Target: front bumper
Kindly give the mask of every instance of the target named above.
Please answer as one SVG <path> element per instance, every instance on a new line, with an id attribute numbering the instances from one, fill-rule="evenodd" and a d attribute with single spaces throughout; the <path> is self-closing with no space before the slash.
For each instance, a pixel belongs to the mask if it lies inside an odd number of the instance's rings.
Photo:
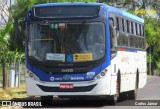
<path id="1" fill-rule="evenodd" d="M 27 93 L 27 95 L 32 96 L 41 96 L 58 95 L 56 96 L 62 95 L 66 96 L 79 95 L 94 95 L 92 96 L 101 95 L 109 95 L 110 93 L 110 81 L 109 77 L 106 76 L 102 78 L 97 80 L 78 82 L 51 82 L 37 81 L 33 79 L 28 76 L 26 76 Z M 73 84 L 74 88 L 72 89 L 61 89 L 59 88 L 60 84 Z"/>

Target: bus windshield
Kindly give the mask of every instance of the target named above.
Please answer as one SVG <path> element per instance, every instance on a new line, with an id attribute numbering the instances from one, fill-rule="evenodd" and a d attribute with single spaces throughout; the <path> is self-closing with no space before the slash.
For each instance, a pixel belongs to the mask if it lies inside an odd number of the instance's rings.
<path id="1" fill-rule="evenodd" d="M 61 22 L 63 23 L 31 23 L 29 27 L 30 27 L 29 32 L 29 43 L 28 41 L 29 57 L 31 57 L 36 59 L 39 61 L 57 61 L 66 62 L 89 61 L 93 61 L 101 59 L 105 54 L 105 24 L 102 22 L 79 23 L 65 23 Z"/>

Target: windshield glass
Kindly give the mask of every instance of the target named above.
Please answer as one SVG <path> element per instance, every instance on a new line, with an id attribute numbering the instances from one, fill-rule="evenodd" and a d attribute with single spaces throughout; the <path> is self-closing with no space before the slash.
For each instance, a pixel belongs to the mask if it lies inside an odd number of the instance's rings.
<path id="1" fill-rule="evenodd" d="M 85 61 L 91 61 L 98 60 L 104 56 L 105 52 L 105 27 L 104 23 L 100 22 L 93 22 L 91 23 L 49 23 L 51 24 L 44 23 L 38 24 L 34 23 L 30 24 L 30 30 L 28 47 L 29 51 L 29 56 L 36 59 L 40 61 L 47 61 L 45 60 L 52 61 L 70 62 Z"/>

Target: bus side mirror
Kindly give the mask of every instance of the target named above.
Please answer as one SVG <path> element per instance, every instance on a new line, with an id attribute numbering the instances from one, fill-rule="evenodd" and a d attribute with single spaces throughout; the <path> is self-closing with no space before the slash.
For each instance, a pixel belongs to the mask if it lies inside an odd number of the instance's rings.
<path id="1" fill-rule="evenodd" d="M 21 23 L 26 21 L 26 17 L 23 17 L 18 20 L 18 24 L 15 31 L 15 37 L 16 39 L 20 39 L 21 37 L 22 28 Z"/>
<path id="2" fill-rule="evenodd" d="M 26 17 L 23 17 L 19 19 L 18 22 L 18 28 L 17 28 L 19 32 L 22 32 L 22 28 L 21 23 L 26 21 Z"/>
<path id="3" fill-rule="evenodd" d="M 18 22 L 18 23 L 25 22 L 26 21 L 26 17 L 23 17 L 19 19 Z"/>

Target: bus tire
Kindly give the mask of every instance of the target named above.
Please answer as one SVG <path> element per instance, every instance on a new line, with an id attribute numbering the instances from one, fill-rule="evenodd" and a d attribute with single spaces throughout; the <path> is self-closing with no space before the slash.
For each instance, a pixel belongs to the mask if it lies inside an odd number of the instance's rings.
<path id="1" fill-rule="evenodd" d="M 125 92 L 121 92 L 119 95 L 118 101 L 123 101 L 127 100 L 127 93 Z"/>
<path id="2" fill-rule="evenodd" d="M 121 86 L 121 76 L 119 71 L 118 75 L 118 79 L 119 87 L 119 92 L 118 101 L 123 101 L 127 99 L 127 94 L 124 92 L 120 92 Z"/>
<path id="3" fill-rule="evenodd" d="M 134 89 L 136 90 L 132 90 L 128 92 L 128 96 L 129 100 L 135 100 L 137 96 L 137 88 Z"/>
<path id="4" fill-rule="evenodd" d="M 110 95 L 108 100 L 108 104 L 111 105 L 116 105 L 118 97 L 116 96 L 118 95 Z"/>
<path id="5" fill-rule="evenodd" d="M 51 105 L 53 100 L 53 96 L 41 96 L 40 99 L 41 97 L 42 106 Z"/>

